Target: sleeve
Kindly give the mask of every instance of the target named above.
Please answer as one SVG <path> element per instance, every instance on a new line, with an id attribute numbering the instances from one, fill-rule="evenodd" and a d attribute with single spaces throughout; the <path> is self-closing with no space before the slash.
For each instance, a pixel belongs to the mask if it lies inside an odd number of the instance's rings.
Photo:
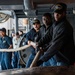
<path id="1" fill-rule="evenodd" d="M 8 42 L 7 40 L 8 45 L 12 45 L 12 38 L 8 37 Z"/>
<path id="2" fill-rule="evenodd" d="M 41 38 L 38 42 L 38 47 L 40 47 L 44 45 L 45 44 L 49 43 L 50 42 L 52 38 L 50 29 L 44 36 L 44 37 Z"/>
<path id="3" fill-rule="evenodd" d="M 56 37 L 53 39 L 52 38 L 51 45 L 46 52 L 40 59 L 40 60 L 45 61 L 49 60 L 51 57 L 57 53 L 57 51 L 59 51 L 63 45 L 65 41 L 66 40 L 64 40 L 66 36 L 65 32 L 66 33 L 64 28 L 61 28 L 59 32 L 58 32 Z"/>
<path id="4" fill-rule="evenodd" d="M 28 40 L 30 40 L 31 36 L 30 38 L 30 33 L 29 31 L 26 35 L 25 43 L 27 44 Z"/>
<path id="5" fill-rule="evenodd" d="M 14 36 L 12 39 L 13 46 L 13 48 L 15 44 L 14 41 Z"/>
<path id="6" fill-rule="evenodd" d="M 35 38 L 37 39 L 34 41 L 38 42 L 41 38 L 41 32 L 39 32 L 41 31 L 37 32 L 37 34 Z"/>
<path id="7" fill-rule="evenodd" d="M 1 48 L 1 37 L 0 39 L 0 50 Z"/>

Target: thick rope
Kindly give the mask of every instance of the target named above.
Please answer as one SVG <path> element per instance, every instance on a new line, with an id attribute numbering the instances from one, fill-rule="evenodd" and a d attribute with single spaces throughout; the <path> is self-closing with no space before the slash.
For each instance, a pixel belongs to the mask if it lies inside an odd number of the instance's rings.
<path id="1" fill-rule="evenodd" d="M 39 50 L 36 55 L 30 66 L 30 68 L 35 67 L 38 60 L 41 54 L 41 51 Z"/>
<path id="2" fill-rule="evenodd" d="M 0 49 L 0 52 L 12 52 L 21 51 L 28 48 L 29 46 L 30 48 L 30 45 L 26 45 L 15 49 Z"/>

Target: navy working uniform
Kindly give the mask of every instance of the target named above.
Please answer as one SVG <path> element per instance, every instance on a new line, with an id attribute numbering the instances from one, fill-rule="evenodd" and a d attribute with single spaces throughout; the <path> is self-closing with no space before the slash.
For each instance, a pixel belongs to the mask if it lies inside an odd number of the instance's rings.
<path id="1" fill-rule="evenodd" d="M 1 65 L 1 60 L 2 52 L 0 52 L 0 67 Z M 1 48 L 1 42 L 0 44 L 0 50 Z M 1 66 L 0 69 L 1 71 Z M 0 38 L 1 40 L 1 36 Z"/>
<path id="2" fill-rule="evenodd" d="M 28 40 L 35 42 L 35 39 L 38 34 L 38 32 L 36 32 L 34 28 L 30 30 L 26 35 L 26 42 L 30 41 Z M 30 47 L 31 53 L 26 64 L 26 68 L 28 68 L 32 62 L 36 54 L 35 52 L 35 48 L 33 48 L 32 46 Z"/>
<path id="3" fill-rule="evenodd" d="M 40 33 L 38 34 L 40 34 L 40 38 L 43 38 L 47 32 L 51 32 L 50 33 L 49 37 L 51 37 L 51 39 L 47 40 L 50 42 L 52 38 L 52 21 L 52 17 L 50 13 L 44 13 L 42 17 L 42 20 L 43 24 L 40 29 Z M 43 66 L 56 66 L 56 61 L 53 56 L 51 59 L 46 62 L 43 63 Z M 48 43 L 44 45 L 43 44 L 42 48 L 44 52 L 45 55 L 46 47 L 47 47 L 49 43 Z"/>
<path id="4" fill-rule="evenodd" d="M 12 52 L 2 52 L 1 65 L 1 69 L 4 70 L 8 69 L 12 69 L 11 60 L 12 56 Z M 5 37 L 0 39 L 1 49 L 8 49 L 11 44 L 12 46 L 12 41 L 10 37 L 6 36 Z"/>
<path id="5" fill-rule="evenodd" d="M 39 40 L 43 37 L 44 37 L 46 33 L 50 32 L 50 36 L 48 37 L 51 37 L 51 39 L 47 40 L 50 42 L 52 38 L 52 27 L 52 22 L 51 25 L 50 24 L 46 30 L 46 26 L 44 25 L 42 25 L 39 31 L 39 35 L 38 33 L 39 37 L 38 36 Z M 52 57 L 52 58 L 48 60 L 48 61 L 43 63 L 43 66 L 56 66 L 56 61 L 54 57 Z M 47 47 L 49 43 L 46 44 L 42 46 L 43 50 L 46 51 L 46 47 Z M 42 31 L 43 31 L 43 32 L 42 33 Z M 45 53 L 46 52 L 44 52 L 44 53 Z"/>

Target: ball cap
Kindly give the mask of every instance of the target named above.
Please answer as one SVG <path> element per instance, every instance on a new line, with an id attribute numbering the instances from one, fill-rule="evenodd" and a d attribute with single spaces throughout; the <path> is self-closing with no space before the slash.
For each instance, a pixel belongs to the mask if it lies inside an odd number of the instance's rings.
<path id="1" fill-rule="evenodd" d="M 59 13 L 63 13 L 61 12 L 66 11 L 67 7 L 68 6 L 64 3 L 57 3 L 54 7 L 54 12 Z"/>
<path id="2" fill-rule="evenodd" d="M 6 30 L 7 29 L 4 28 L 0 29 L 0 31 L 6 32 Z"/>
<path id="3" fill-rule="evenodd" d="M 40 21 L 38 19 L 34 19 L 36 20 L 33 20 L 33 25 L 37 23 L 38 24 L 40 24 Z"/>

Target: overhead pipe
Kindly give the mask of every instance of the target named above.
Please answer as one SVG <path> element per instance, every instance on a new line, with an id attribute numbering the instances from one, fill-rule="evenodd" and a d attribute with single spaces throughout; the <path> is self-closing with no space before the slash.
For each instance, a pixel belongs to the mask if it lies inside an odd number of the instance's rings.
<path id="1" fill-rule="evenodd" d="M 27 17 L 35 17 L 36 15 L 36 10 L 34 8 L 33 0 L 24 0 L 24 12 Z"/>
<path id="2" fill-rule="evenodd" d="M 33 0 L 24 0 L 24 9 L 27 10 L 33 10 L 34 8 L 33 4 Z"/>

